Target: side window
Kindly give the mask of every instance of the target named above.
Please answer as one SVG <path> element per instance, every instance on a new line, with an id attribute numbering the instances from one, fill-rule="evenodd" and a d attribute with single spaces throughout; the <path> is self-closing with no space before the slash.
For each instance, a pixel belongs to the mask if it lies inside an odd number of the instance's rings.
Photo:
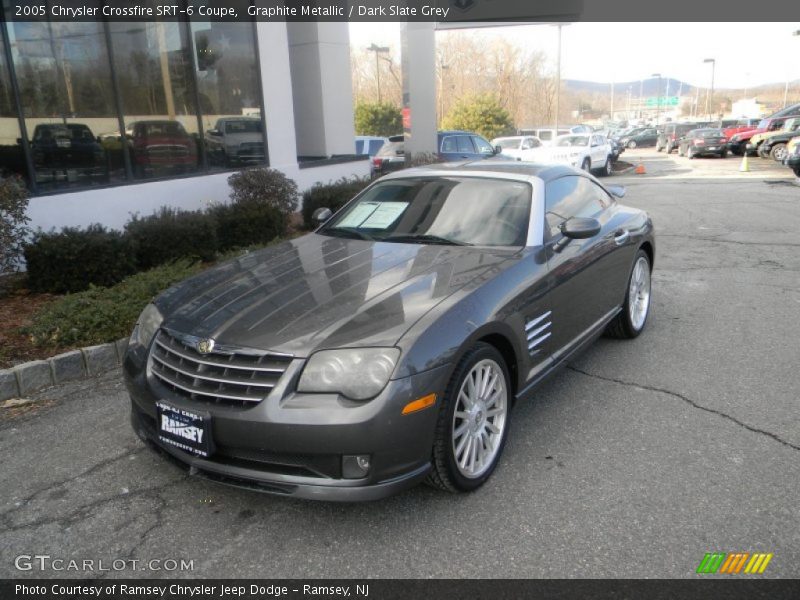
<path id="1" fill-rule="evenodd" d="M 545 231 L 549 233 L 550 238 L 560 235 L 559 227 L 565 221 L 573 217 L 584 218 L 594 217 L 607 206 L 598 194 L 603 191 L 587 178 L 576 176 L 566 176 L 547 183 L 545 194 Z"/>
<path id="2" fill-rule="evenodd" d="M 369 150 L 368 154 L 373 155 L 377 153 L 384 144 L 384 140 L 372 140 L 369 145 Z"/>
<path id="3" fill-rule="evenodd" d="M 550 131 L 540 131 L 538 137 L 543 141 L 548 141 L 552 140 L 552 132 Z"/>
<path id="4" fill-rule="evenodd" d="M 493 150 L 492 146 L 486 140 L 481 137 L 477 136 L 471 136 L 474 144 L 478 152 L 482 154 L 492 154 Z"/>
<path id="5" fill-rule="evenodd" d="M 469 136 L 464 135 L 460 136 L 456 136 L 458 152 L 463 153 L 474 154 L 475 150 L 471 140 Z"/>
<path id="6" fill-rule="evenodd" d="M 446 153 L 454 153 L 458 151 L 456 142 L 456 138 L 453 136 L 449 136 L 442 139 L 441 152 Z"/>
<path id="7" fill-rule="evenodd" d="M 364 153 L 363 151 L 364 141 L 362 140 L 357 140 L 355 144 L 356 155 L 360 155 Z"/>

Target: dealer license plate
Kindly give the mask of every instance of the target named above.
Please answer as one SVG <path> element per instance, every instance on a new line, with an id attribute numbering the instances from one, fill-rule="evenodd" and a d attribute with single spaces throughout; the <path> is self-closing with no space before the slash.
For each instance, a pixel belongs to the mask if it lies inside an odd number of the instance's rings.
<path id="1" fill-rule="evenodd" d="M 205 457 L 210 456 L 212 449 L 210 415 L 197 413 L 178 408 L 162 402 L 157 402 L 158 422 L 158 434 L 160 441 L 190 453 Z"/>

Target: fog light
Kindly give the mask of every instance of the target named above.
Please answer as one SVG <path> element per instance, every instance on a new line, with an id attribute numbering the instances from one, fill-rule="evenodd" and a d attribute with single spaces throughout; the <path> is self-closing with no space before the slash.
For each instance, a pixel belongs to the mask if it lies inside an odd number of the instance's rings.
<path id="1" fill-rule="evenodd" d="M 369 455 L 344 455 L 342 462 L 342 474 L 345 479 L 360 479 L 365 477 L 368 475 L 371 464 L 370 457 Z"/>

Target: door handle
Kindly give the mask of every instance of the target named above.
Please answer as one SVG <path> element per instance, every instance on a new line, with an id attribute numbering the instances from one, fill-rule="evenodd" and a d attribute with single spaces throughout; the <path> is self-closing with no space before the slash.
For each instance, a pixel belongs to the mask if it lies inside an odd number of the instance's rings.
<path id="1" fill-rule="evenodd" d="M 615 234 L 614 240 L 617 245 L 623 245 L 629 240 L 630 236 L 630 232 L 627 230 L 617 230 Z"/>

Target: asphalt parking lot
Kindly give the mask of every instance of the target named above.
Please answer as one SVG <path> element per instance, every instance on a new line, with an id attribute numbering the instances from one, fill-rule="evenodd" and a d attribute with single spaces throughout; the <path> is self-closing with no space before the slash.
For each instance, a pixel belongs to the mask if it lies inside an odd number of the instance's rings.
<path id="1" fill-rule="evenodd" d="M 750 159 L 761 171 L 739 174 L 740 158 L 693 160 L 642 150 L 625 152 L 623 160 L 644 162 L 648 175 L 612 177 L 629 186 L 625 202 L 649 210 L 658 228 L 652 310 L 647 331 L 633 342 L 602 339 L 539 390 L 536 400 L 516 407 L 508 448 L 490 484 L 472 495 L 451 496 L 423 487 L 377 503 L 347 505 L 305 502 L 228 488 L 192 478 L 142 445 L 128 426 L 128 401 L 118 373 L 44 391 L 35 407 L 24 414 L 0 416 L 0 576 L 405 577 L 692 577 L 705 552 L 774 552 L 765 577 L 800 577 L 800 396 L 800 192 L 788 169 Z M 19 554 L 45 554 L 64 559 L 185 559 L 194 561 L 193 571 L 56 572 L 16 571 L 14 561 Z"/>

